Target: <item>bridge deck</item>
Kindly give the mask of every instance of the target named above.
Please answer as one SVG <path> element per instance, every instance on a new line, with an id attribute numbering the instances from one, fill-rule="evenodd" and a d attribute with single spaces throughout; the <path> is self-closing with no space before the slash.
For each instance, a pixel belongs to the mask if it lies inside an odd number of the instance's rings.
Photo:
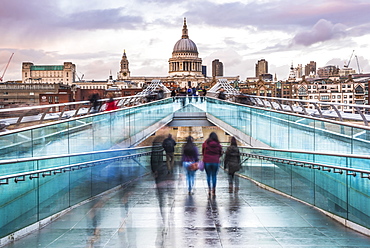
<path id="1" fill-rule="evenodd" d="M 205 176 L 205 172 L 198 171 L 196 176 L 195 191 L 194 195 L 188 195 L 185 185 L 185 179 L 181 169 L 178 165 L 174 174 L 165 175 L 164 180 L 156 184 L 151 175 L 146 176 L 126 185 L 119 190 L 100 197 L 76 208 L 44 228 L 30 235 L 7 246 L 13 248 L 24 247 L 70 247 L 210 247 L 214 248 L 225 247 L 370 247 L 370 237 L 365 236 L 348 229 L 309 206 L 262 189 L 248 180 L 240 179 L 241 190 L 237 193 L 229 193 L 228 189 L 227 176 L 221 169 L 218 176 L 218 183 L 216 197 L 208 198 Z"/>

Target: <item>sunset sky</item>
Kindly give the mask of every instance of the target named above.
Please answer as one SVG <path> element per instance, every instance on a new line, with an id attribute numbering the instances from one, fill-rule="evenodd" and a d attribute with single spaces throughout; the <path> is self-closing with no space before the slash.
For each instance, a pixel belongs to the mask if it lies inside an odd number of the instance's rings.
<path id="1" fill-rule="evenodd" d="M 277 75 L 278 79 L 284 80 L 288 77 L 290 65 L 307 64 L 312 60 L 317 62 L 317 66 L 334 65 L 341 67 L 348 62 L 353 50 L 359 61 L 360 71 L 370 73 L 370 0 L 284 0 L 236 1 L 220 0 L 204 1 L 142 0 L 121 1 L 115 0 L 60 0 L 56 1 L 44 0 L 2 0 L 0 10 L 0 77 L 12 52 L 14 56 L 4 77 L 4 81 L 21 79 L 21 62 L 32 62 L 38 65 L 60 65 L 64 62 L 73 62 L 77 68 L 77 74 L 87 80 L 107 80 L 111 70 L 114 78 L 119 70 L 122 54 L 125 49 L 130 65 L 131 76 L 168 76 L 168 60 L 172 54 L 173 46 L 181 37 L 183 18 L 187 19 L 189 38 L 195 42 L 198 48 L 199 56 L 207 67 L 209 77 L 211 74 L 211 61 L 218 58 L 224 65 L 224 76 L 240 76 L 241 80 L 255 75 L 255 64 L 260 58 L 269 62 L 269 73 Z M 359 70 L 354 55 L 349 67 Z"/>

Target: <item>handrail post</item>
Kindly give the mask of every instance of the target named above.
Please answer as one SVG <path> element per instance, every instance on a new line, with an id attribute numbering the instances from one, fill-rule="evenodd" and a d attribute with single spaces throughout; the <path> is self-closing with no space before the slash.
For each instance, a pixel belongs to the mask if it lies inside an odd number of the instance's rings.
<path id="1" fill-rule="evenodd" d="M 355 108 L 358 113 L 359 113 L 363 120 L 365 126 L 368 126 L 368 122 L 366 118 L 359 108 L 360 107 L 355 106 L 354 108 Z"/>

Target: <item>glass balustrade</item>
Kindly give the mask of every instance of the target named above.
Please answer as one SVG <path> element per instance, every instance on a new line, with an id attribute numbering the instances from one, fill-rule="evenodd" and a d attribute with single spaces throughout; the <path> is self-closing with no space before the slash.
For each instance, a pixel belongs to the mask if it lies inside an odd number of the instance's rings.
<path id="1" fill-rule="evenodd" d="M 370 155 L 369 132 L 367 127 L 356 127 L 329 121 L 260 109 L 210 98 L 196 97 L 176 97 L 110 112 L 104 112 L 6 133 L 0 135 L 0 153 L 2 161 L 14 159 L 12 163 L 0 163 L 0 176 L 51 168 L 61 166 L 111 158 L 135 153 L 135 150 L 102 152 L 90 153 L 94 151 L 107 150 L 124 141 L 132 138 L 141 139 L 151 134 L 146 129 L 151 126 L 165 124 L 165 119 L 175 111 L 186 112 L 197 112 L 204 111 L 247 135 L 264 143 L 275 150 L 243 148 L 243 152 L 254 154 L 336 166 L 369 170 L 369 157 L 351 157 L 344 154 Z M 150 155 L 119 161 L 100 162 L 91 167 L 17 182 L 11 180 L 6 184 L 0 185 L 1 202 L 0 215 L 0 238 L 29 225 L 138 176 L 147 171 L 150 163 Z M 272 161 L 255 158 L 249 158 L 243 163 L 244 167 L 243 174 L 271 187 L 337 215 L 369 228 L 370 224 L 369 217 L 369 180 L 360 177 L 297 166 L 277 161 Z M 37 159 L 26 162 L 23 158 L 51 157 L 47 159 Z M 70 156 L 76 153 L 83 153 L 77 156 Z M 326 154 L 314 154 L 310 152 L 318 152 Z M 303 152 L 295 152 L 291 150 L 298 150 Z"/>
<path id="2" fill-rule="evenodd" d="M 346 154 L 366 155 L 370 154 L 370 131 L 368 127 L 356 127 L 347 125 L 344 123 L 332 122 L 329 120 L 322 120 L 315 118 L 311 118 L 284 113 L 271 111 L 266 110 L 219 100 L 211 98 L 207 98 L 207 113 L 210 114 L 229 125 L 262 142 L 268 146 L 280 149 L 288 149 Z"/>
<path id="3" fill-rule="evenodd" d="M 173 113 L 172 98 L 168 98 L 157 102 L 153 102 L 143 105 L 130 108 L 124 108 L 116 111 L 86 116 L 23 130 L 6 133 L 0 135 L 0 155 L 2 159 L 11 159 L 44 156 L 48 156 L 109 149 L 118 144 L 135 135 L 139 134 L 152 125 L 161 123 L 163 119 Z M 145 137 L 149 133 L 142 133 L 137 139 Z"/>
<path id="4" fill-rule="evenodd" d="M 325 168 L 315 169 L 290 163 L 283 162 L 284 159 L 289 159 L 304 162 L 314 163 L 339 167 L 362 169 L 369 171 L 369 158 L 364 156 L 363 158 L 353 156 L 321 154 L 310 154 L 302 152 L 283 151 L 279 151 L 267 149 L 247 148 L 240 148 L 241 152 L 249 154 L 258 155 L 266 157 L 281 158 L 281 160 L 271 160 L 254 157 L 244 157 L 243 167 L 241 174 L 277 190 L 313 205 L 324 210 L 348 220 L 366 227 L 370 229 L 370 211 L 368 206 L 370 205 L 370 180 L 361 176 L 360 172 L 355 175 L 347 175 L 347 171 Z"/>
<path id="5" fill-rule="evenodd" d="M 83 201 L 108 190 L 132 180 L 150 171 L 150 155 L 151 147 L 124 150 L 110 151 L 69 156 L 46 158 L 40 158 L 35 160 L 20 162 L 15 161 L 7 163 L 2 162 L 0 165 L 1 176 L 25 172 L 34 172 L 34 174 L 12 178 L 5 183 L 5 180 L 0 180 L 0 193 L 1 197 L 0 206 L 0 237 L 3 237 L 62 211 Z M 51 169 L 63 166 L 75 165 L 80 163 L 90 165 L 85 167 L 75 167 L 41 173 L 35 173 L 40 169 Z M 126 159 L 122 159 L 122 156 L 131 156 Z"/>

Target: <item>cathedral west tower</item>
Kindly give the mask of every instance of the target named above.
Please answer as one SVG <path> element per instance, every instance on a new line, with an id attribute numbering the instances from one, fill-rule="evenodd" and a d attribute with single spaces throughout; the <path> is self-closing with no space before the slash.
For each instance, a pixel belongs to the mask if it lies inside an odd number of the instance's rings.
<path id="1" fill-rule="evenodd" d="M 126 55 L 125 51 L 124 51 L 120 64 L 120 70 L 118 74 L 118 80 L 124 80 L 130 78 L 129 63 L 129 62 Z"/>

